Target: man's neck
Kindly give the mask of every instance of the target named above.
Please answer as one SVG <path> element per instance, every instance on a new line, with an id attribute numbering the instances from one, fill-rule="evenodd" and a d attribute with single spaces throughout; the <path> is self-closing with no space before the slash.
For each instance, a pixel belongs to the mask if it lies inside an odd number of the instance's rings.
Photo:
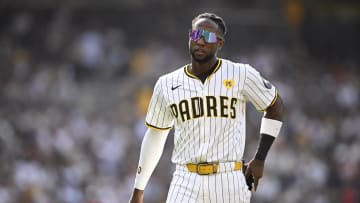
<path id="1" fill-rule="evenodd" d="M 208 61 L 209 62 L 201 63 L 197 62 L 193 60 L 192 61 L 190 70 L 192 74 L 197 75 L 205 73 L 210 71 L 214 69 L 217 62 L 217 58 L 214 58 Z"/>
<path id="2" fill-rule="evenodd" d="M 216 67 L 215 67 L 217 63 L 218 59 L 217 58 L 213 58 L 213 59 L 205 63 L 201 63 L 194 61 L 193 60 L 189 71 L 196 76 L 204 83 L 206 79 L 213 71 Z"/>

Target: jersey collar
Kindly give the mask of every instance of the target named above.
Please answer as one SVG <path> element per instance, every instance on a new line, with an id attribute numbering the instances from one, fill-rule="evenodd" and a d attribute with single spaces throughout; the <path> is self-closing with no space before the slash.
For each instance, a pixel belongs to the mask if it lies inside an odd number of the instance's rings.
<path id="1" fill-rule="evenodd" d="M 222 62 L 221 58 L 220 60 L 219 58 L 216 63 L 215 68 L 212 73 L 208 76 L 207 80 L 211 80 L 210 79 L 221 66 Z M 190 64 L 187 64 L 184 69 L 185 74 L 189 77 L 192 78 L 200 80 L 197 76 L 191 73 L 190 74 L 189 67 L 190 69 Z"/>

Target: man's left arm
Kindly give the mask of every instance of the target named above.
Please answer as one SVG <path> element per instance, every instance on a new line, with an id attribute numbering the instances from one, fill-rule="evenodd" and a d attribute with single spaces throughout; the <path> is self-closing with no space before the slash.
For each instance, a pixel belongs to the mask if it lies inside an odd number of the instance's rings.
<path id="1" fill-rule="evenodd" d="M 271 106 L 269 106 L 265 111 L 265 113 L 261 121 L 260 135 L 260 139 L 257 150 L 254 157 L 247 165 L 245 173 L 245 178 L 249 179 L 253 178 L 253 186 L 255 192 L 258 186 L 259 180 L 263 175 L 264 165 L 267 154 L 273 142 L 279 133 L 282 125 L 283 116 L 284 110 L 284 106 L 282 100 L 278 94 L 276 100 Z"/>

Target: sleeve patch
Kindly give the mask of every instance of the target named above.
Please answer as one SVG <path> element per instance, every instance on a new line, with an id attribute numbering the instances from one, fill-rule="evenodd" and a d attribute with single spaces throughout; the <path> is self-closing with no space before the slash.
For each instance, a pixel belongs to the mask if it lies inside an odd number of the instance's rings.
<path id="1" fill-rule="evenodd" d="M 271 83 L 267 80 L 263 78 L 262 77 L 262 81 L 264 85 L 267 89 L 271 89 L 272 87 Z"/>

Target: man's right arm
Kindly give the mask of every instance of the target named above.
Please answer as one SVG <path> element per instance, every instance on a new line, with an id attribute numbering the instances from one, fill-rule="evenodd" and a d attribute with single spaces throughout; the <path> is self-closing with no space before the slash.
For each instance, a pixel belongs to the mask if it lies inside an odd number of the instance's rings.
<path id="1" fill-rule="evenodd" d="M 146 133 L 144 137 L 142 142 L 139 163 L 135 180 L 134 190 L 132 195 L 130 199 L 130 203 L 143 203 L 143 192 L 150 178 L 150 177 L 159 161 L 161 157 L 164 147 L 166 140 L 170 130 L 160 130 L 149 128 Z"/>
<path id="2" fill-rule="evenodd" d="M 143 195 L 144 191 L 142 190 L 137 189 L 135 188 L 130 199 L 129 203 L 142 203 L 143 201 Z"/>

